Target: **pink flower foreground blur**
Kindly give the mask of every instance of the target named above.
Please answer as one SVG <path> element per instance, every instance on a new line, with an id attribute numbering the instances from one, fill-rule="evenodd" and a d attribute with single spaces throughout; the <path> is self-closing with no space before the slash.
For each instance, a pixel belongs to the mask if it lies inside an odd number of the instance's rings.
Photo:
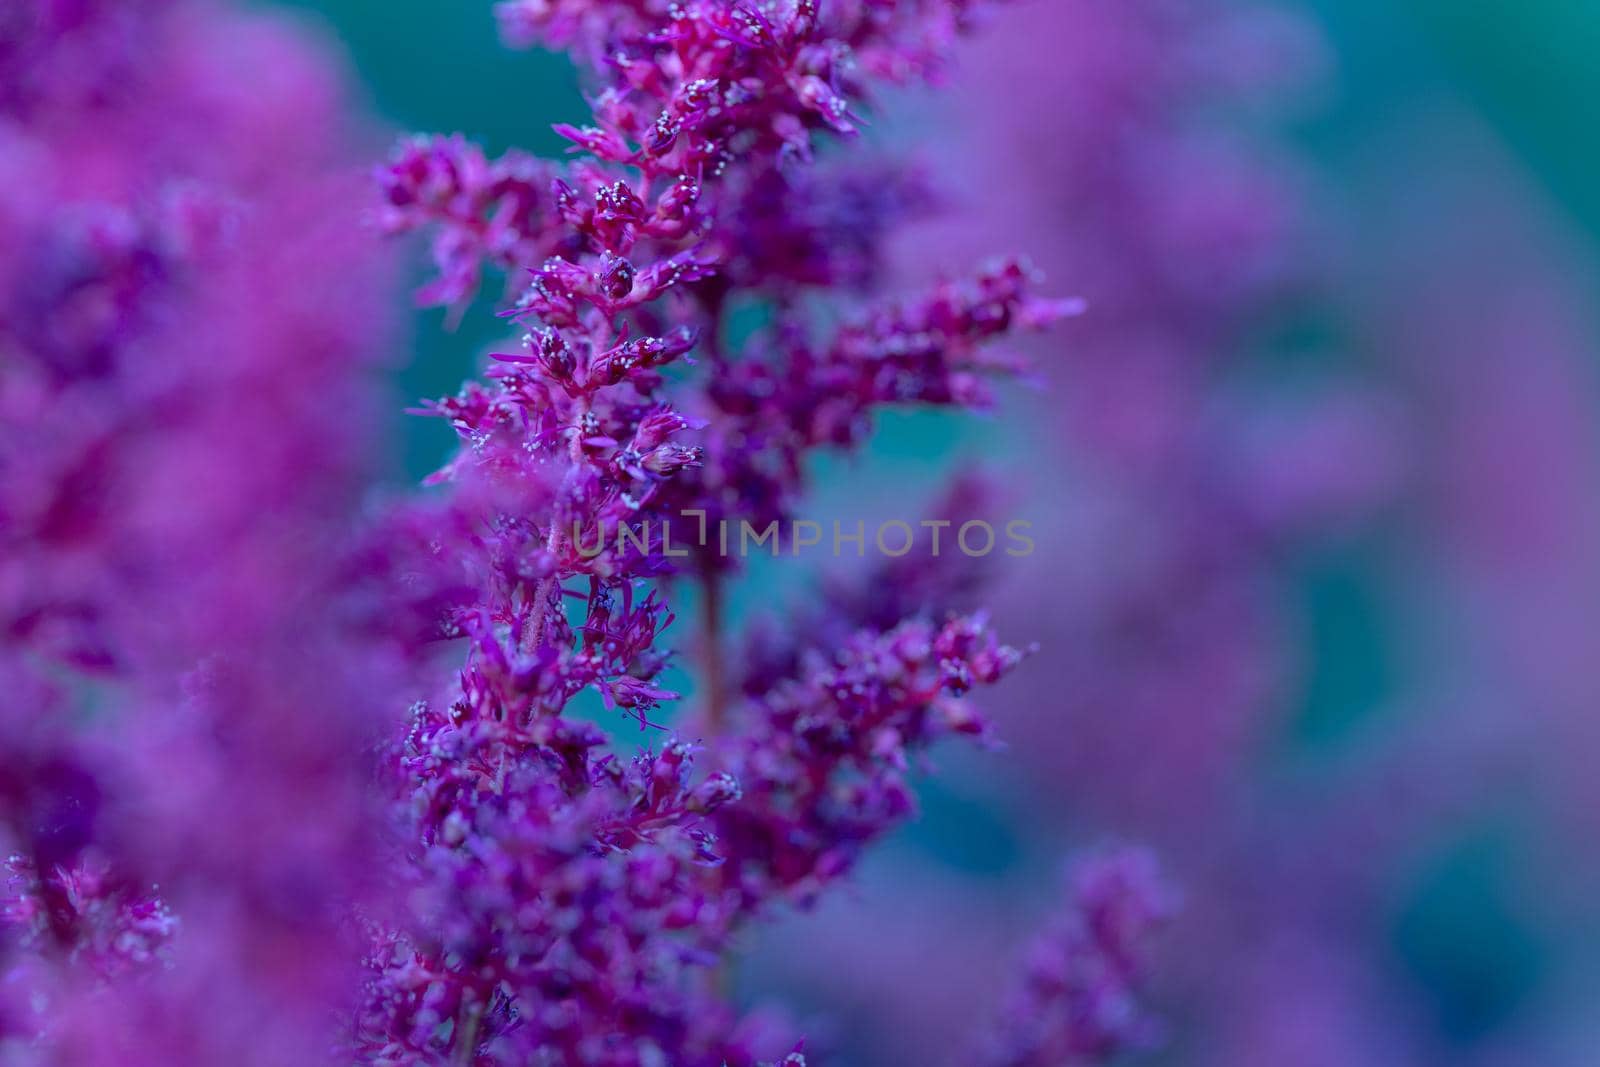
<path id="1" fill-rule="evenodd" d="M 0 360 L 0 741 L 7 758 L 0 798 L 0 849 L 9 856 L 0 901 L 0 1059 L 7 1063 L 300 1064 L 322 1060 L 333 1037 L 327 1015 L 356 981 L 347 910 L 367 892 L 376 814 L 362 754 L 388 707 L 366 695 L 364 655 L 344 641 L 323 597 L 371 446 L 374 357 L 389 340 L 385 255 L 354 224 L 365 194 L 335 66 L 316 41 L 278 21 L 205 2 L 19 0 L 0 9 Z"/>

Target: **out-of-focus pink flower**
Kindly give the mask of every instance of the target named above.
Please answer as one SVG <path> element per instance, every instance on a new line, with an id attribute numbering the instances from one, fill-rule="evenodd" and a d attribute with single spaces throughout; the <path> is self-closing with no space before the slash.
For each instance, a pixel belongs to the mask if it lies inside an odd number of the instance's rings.
<path id="1" fill-rule="evenodd" d="M 1163 883 L 1152 854 L 1135 850 L 1111 851 L 1079 860 L 1069 874 L 1069 904 L 1053 926 L 1036 941 L 1026 961 L 1024 973 L 994 1031 L 984 1061 L 1000 1067 L 1055 1067 L 1101 1063 L 1151 1044 L 1155 1028 L 1138 1003 L 1139 989 L 1146 979 L 1148 939 L 1175 911 L 1176 895 Z"/>
<path id="2" fill-rule="evenodd" d="M 372 458 L 374 358 L 389 337 L 385 256 L 357 225 L 364 192 L 337 66 L 318 41 L 276 19 L 205 2 L 110 4 L 24 0 L 0 14 L 0 244 L 8 249 L 0 277 L 0 661 L 44 692 L 37 702 L 8 685 L 0 732 L 10 757 L 0 838 L 19 855 L 3 961 L 6 1005 L 0 1034 L 8 1053 L 71 1063 L 309 1063 L 321 1059 L 333 1040 L 328 1005 L 348 996 L 358 958 L 339 911 L 373 883 L 366 757 L 377 713 L 370 672 L 379 657 L 340 642 L 330 594 L 334 562 Z"/>

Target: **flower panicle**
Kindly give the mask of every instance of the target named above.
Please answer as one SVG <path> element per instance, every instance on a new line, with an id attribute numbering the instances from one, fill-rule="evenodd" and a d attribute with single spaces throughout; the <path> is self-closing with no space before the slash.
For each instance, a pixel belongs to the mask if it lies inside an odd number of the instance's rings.
<path id="1" fill-rule="evenodd" d="M 1148 1048 L 1160 1038 L 1160 1028 L 1139 1003 L 1148 980 L 1151 940 L 1175 915 L 1179 901 L 1151 853 L 1141 848 L 1110 848 L 1078 859 L 1067 870 L 1068 905 L 1032 946 L 1021 975 L 981 1061 L 991 1067 L 1036 1067 L 1107 1063 L 1128 1052 Z"/>
<path id="2" fill-rule="evenodd" d="M 497 352 L 483 380 L 429 406 L 460 438 L 437 504 L 400 519 L 404 546 L 394 561 L 425 624 L 405 629 L 460 640 L 465 660 L 454 682 L 416 705 L 409 733 L 389 762 L 412 905 L 394 928 L 376 931 L 357 1044 L 366 1061 L 755 1064 L 794 1042 L 763 1032 L 718 995 L 714 973 L 741 927 L 772 907 L 806 901 L 851 870 L 860 851 L 913 813 L 909 773 L 938 738 L 989 735 L 967 694 L 1010 673 L 1022 655 L 995 639 L 982 614 L 865 619 L 836 646 L 817 641 L 696 745 L 660 730 L 678 693 L 667 682 L 669 609 L 656 581 L 725 572 L 705 525 L 723 519 L 765 522 L 787 514 L 802 491 L 810 452 L 859 445 L 877 412 L 890 405 L 982 406 L 991 380 L 1020 366 L 991 347 L 1016 332 L 1047 327 L 1069 309 L 1038 295 L 1038 277 L 1014 259 L 900 302 L 874 301 L 850 315 L 814 318 L 795 294 L 832 295 L 848 278 L 878 278 L 891 225 L 927 204 L 922 185 L 899 174 L 879 190 L 846 168 L 801 175 L 817 135 L 854 133 L 869 82 L 923 77 L 968 16 L 966 3 L 536 2 L 503 4 L 502 23 L 515 39 L 573 49 L 590 68 L 593 122 L 557 128 L 581 157 L 556 167 L 511 155 L 493 161 L 458 138 L 408 142 L 381 175 L 387 230 L 433 229 L 439 277 L 423 298 L 458 305 L 476 289 L 484 262 L 524 281 L 502 316 L 521 330 L 519 344 Z M 576 709 L 583 696 L 665 741 L 623 761 Z M 773 312 L 747 339 L 729 325 L 735 309 L 753 304 Z M 849 246 L 837 254 L 823 247 L 848 230 Z M 666 524 L 684 537 L 668 552 Z"/>
<path id="3" fill-rule="evenodd" d="M 747 724 L 722 741 L 723 761 L 739 781 L 748 799 L 724 809 L 716 821 L 730 857 L 718 873 L 744 908 L 754 911 L 783 898 L 805 901 L 852 868 L 861 850 L 913 814 L 915 804 L 907 778 L 913 762 L 937 739 L 948 736 L 987 737 L 988 725 L 966 696 L 974 686 L 996 684 L 1022 661 L 1022 652 L 998 642 L 982 615 L 954 616 L 940 625 L 913 619 L 886 632 L 862 631 L 830 656 L 812 652 L 798 674 L 755 701 L 739 721 Z"/>

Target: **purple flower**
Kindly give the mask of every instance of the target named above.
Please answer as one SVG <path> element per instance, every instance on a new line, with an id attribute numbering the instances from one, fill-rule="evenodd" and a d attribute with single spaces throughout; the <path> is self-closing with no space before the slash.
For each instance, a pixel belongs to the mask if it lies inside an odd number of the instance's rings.
<path id="1" fill-rule="evenodd" d="M 1139 850 L 1118 850 L 1080 859 L 1069 872 L 1069 907 L 1031 949 L 1021 981 L 1012 994 L 1003 1020 L 997 1027 L 982 1061 L 1000 1067 L 1057 1067 L 1103 1063 L 1149 1045 L 1156 1031 L 1138 1001 L 1146 980 L 1151 937 L 1174 914 L 1175 894 L 1164 882 L 1150 853 Z"/>
<path id="2" fill-rule="evenodd" d="M 0 271 L 0 674 L 8 683 L 0 730 L 8 761 L 0 806 L 0 852 L 10 860 L 0 958 L 0 1041 L 6 1058 L 79 1063 L 313 1063 L 334 1041 L 329 1007 L 348 1002 L 358 957 L 345 916 L 378 882 L 369 863 L 379 827 L 368 783 L 383 653 L 344 641 L 333 572 L 370 459 L 375 354 L 387 340 L 385 256 L 351 221 L 361 209 L 338 78 L 317 42 L 273 19 L 206 3 L 70 3 L 24 0 L 0 15 L 0 237 L 8 252 Z"/>
<path id="3" fill-rule="evenodd" d="M 477 289 L 481 264 L 486 261 L 506 269 L 536 260 L 545 248 L 541 241 L 547 230 L 559 225 L 550 196 L 552 169 L 544 162 L 514 153 L 492 162 L 460 137 L 419 139 L 403 145 L 380 175 L 384 201 L 377 220 L 387 233 L 402 233 L 430 223 L 439 227 L 433 242 L 433 255 L 441 277 L 418 294 L 419 302 L 456 305 Z"/>
<path id="4" fill-rule="evenodd" d="M 1039 296 L 1034 272 L 1011 259 L 911 300 L 841 301 L 842 316 L 822 316 L 796 297 L 876 282 L 890 225 L 927 205 L 910 177 L 870 190 L 846 167 L 798 171 L 820 133 L 850 134 L 868 80 L 926 75 L 964 17 L 965 4 L 815 6 L 796 4 L 517 3 L 501 10 L 514 37 L 574 48 L 593 65 L 594 124 L 558 129 L 586 159 L 549 171 L 513 156 L 493 164 L 459 140 L 410 143 L 381 176 L 391 230 L 434 224 L 440 279 L 424 297 L 459 303 L 485 260 L 527 280 L 505 315 L 523 330 L 518 350 L 498 353 L 486 379 L 428 407 L 460 435 L 461 451 L 436 477 L 440 498 L 398 512 L 386 565 L 409 576 L 407 633 L 464 638 L 466 662 L 455 682 L 432 688 L 394 760 L 396 863 L 405 873 L 407 911 L 376 929 L 368 994 L 356 1030 L 357 1054 L 370 1062 L 751 1063 L 794 1045 L 724 1001 L 717 978 L 741 928 L 785 904 L 804 904 L 852 869 L 859 853 L 914 812 L 907 774 L 941 736 L 987 736 L 967 691 L 999 681 L 1021 657 L 992 636 L 982 616 L 919 616 L 915 602 L 799 636 L 786 666 L 737 701 L 728 685 L 716 601 L 735 564 L 711 529 L 788 518 L 805 489 L 808 456 L 861 444 L 877 411 L 896 405 L 979 407 L 990 403 L 989 382 L 1021 369 L 994 344 L 1052 323 L 1072 306 Z M 649 730 L 669 714 L 666 589 L 691 578 L 706 592 L 696 746 L 673 738 L 624 762 L 573 706 L 584 692 Z M 773 307 L 772 322 L 746 341 L 731 336 L 730 312 L 754 301 Z"/>
<path id="5" fill-rule="evenodd" d="M 986 725 L 962 697 L 975 684 L 993 685 L 1021 660 L 1019 652 L 996 642 L 981 618 L 957 617 L 938 627 L 911 621 L 885 633 L 863 632 L 828 659 L 816 654 L 797 673 L 730 717 L 735 725 L 721 745 L 723 762 L 743 790 L 743 800 L 722 810 L 715 821 L 728 855 L 718 874 L 744 910 L 787 896 L 804 901 L 849 871 L 861 849 L 909 816 L 915 806 L 906 776 L 912 761 L 937 738 L 951 735 L 984 736 Z"/>

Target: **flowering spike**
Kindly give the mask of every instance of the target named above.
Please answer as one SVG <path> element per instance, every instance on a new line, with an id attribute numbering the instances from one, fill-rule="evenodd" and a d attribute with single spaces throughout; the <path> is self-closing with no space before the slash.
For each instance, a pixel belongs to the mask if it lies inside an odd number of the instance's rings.
<path id="1" fill-rule="evenodd" d="M 1176 910 L 1176 894 L 1164 881 L 1151 854 L 1138 849 L 1120 849 L 1083 858 L 1068 871 L 1068 907 L 1032 948 L 1019 984 L 1012 993 L 1003 1020 L 980 1059 L 991 1067 L 1051 1067 L 1098 1064 L 1149 1046 L 1158 1034 L 1155 1024 L 1143 1014 L 1136 1000 L 1145 981 L 1150 939 Z"/>
<path id="2" fill-rule="evenodd" d="M 737 1016 L 704 973 L 752 918 L 782 901 L 803 901 L 850 871 L 861 849 L 911 814 L 910 766 L 938 738 L 988 736 L 967 694 L 1008 674 L 1022 655 L 994 639 L 982 616 L 871 619 L 832 648 L 814 644 L 788 662 L 787 673 L 730 710 L 715 674 L 705 684 L 708 721 L 728 715 L 698 753 L 674 738 L 627 761 L 610 755 L 570 707 L 581 692 L 655 736 L 678 695 L 663 683 L 670 612 L 652 581 L 666 575 L 712 577 L 734 565 L 690 519 L 766 522 L 789 514 L 813 451 L 859 444 L 877 410 L 892 404 L 972 405 L 988 400 L 982 382 L 1015 369 L 986 345 L 1053 318 L 1030 270 L 1011 260 L 910 303 L 869 305 L 832 332 L 802 315 L 796 293 L 878 276 L 888 226 L 929 201 L 918 181 L 892 168 L 804 173 L 789 166 L 820 134 L 853 132 L 852 108 L 875 76 L 915 76 L 925 44 L 954 31 L 952 0 L 896 5 L 759 4 L 718 0 L 515 0 L 500 7 L 503 28 L 519 42 L 572 46 L 591 66 L 593 121 L 556 129 L 585 159 L 540 175 L 537 199 L 510 185 L 517 223 L 493 232 L 501 266 L 527 269 L 530 284 L 507 315 L 525 327 L 524 352 L 499 355 L 490 380 L 436 405 L 461 436 L 460 454 L 441 474 L 451 492 L 419 581 L 427 605 L 450 602 L 465 576 L 469 603 L 452 610 L 466 641 L 458 686 L 422 705 L 396 758 L 396 813 L 411 844 L 412 910 L 398 929 L 380 931 L 358 1045 L 366 1060 L 707 1064 L 760 1061 Z M 441 217 L 449 249 L 485 249 L 486 177 L 498 167 L 454 145 L 435 166 L 460 205 Z M 781 308 L 772 325 L 733 353 L 727 314 L 739 300 Z M 416 218 L 414 180 L 390 200 Z M 697 345 L 706 348 L 711 372 L 685 370 Z M 452 268 L 457 293 L 471 276 Z"/>

